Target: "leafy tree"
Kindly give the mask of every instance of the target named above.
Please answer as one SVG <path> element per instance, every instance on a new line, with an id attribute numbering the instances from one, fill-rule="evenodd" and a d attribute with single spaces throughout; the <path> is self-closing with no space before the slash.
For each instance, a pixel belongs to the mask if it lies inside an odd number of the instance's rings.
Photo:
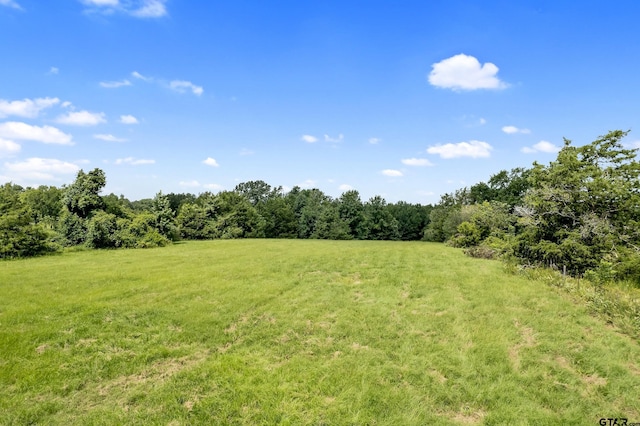
<path id="1" fill-rule="evenodd" d="M 404 240 L 418 240 L 422 238 L 425 228 L 429 222 L 429 216 L 432 206 L 422 206 L 419 204 L 412 204 L 401 201 L 394 204 L 389 204 L 387 208 L 398 222 L 399 239 Z"/>
<path id="2" fill-rule="evenodd" d="M 62 202 L 68 211 L 82 218 L 86 218 L 95 210 L 104 208 L 104 204 L 102 199 L 99 194 L 106 184 L 106 178 L 104 173 L 101 169 L 97 168 L 85 174 L 83 170 L 78 171 L 75 181 L 69 186 L 65 188 L 62 198 Z"/>
<path id="3" fill-rule="evenodd" d="M 292 206 L 284 196 L 271 197 L 257 206 L 258 211 L 265 221 L 265 237 L 270 238 L 295 238 L 297 234 L 297 223 L 295 213 Z"/>
<path id="4" fill-rule="evenodd" d="M 393 216 L 387 207 L 386 201 L 381 196 L 373 196 L 364 206 L 364 220 L 362 226 L 362 231 L 361 235 L 366 239 L 377 240 L 394 240 L 399 239 L 400 235 L 398 227 L 398 222 Z"/>
<path id="5" fill-rule="evenodd" d="M 349 224 L 345 219 L 341 218 L 336 203 L 327 203 L 323 208 L 316 222 L 315 228 L 311 238 L 323 239 L 340 240 L 352 239 Z"/>
<path id="6" fill-rule="evenodd" d="M 601 260 L 612 260 L 621 258 L 621 252 L 640 251 L 640 164 L 635 158 L 637 149 L 624 149 L 621 141 L 629 132 L 613 131 L 582 147 L 574 147 L 568 139 L 555 161 L 546 166 L 535 163 L 530 177 L 531 189 L 524 198 L 523 206 L 516 209 L 520 217 L 519 224 L 522 229 L 516 241 L 515 253 L 525 261 L 551 263 L 565 266 L 575 274 L 599 267 Z"/>
<path id="7" fill-rule="evenodd" d="M 234 191 L 246 198 L 253 206 L 257 206 L 258 204 L 266 202 L 268 199 L 281 193 L 283 187 L 279 187 L 274 189 L 267 183 L 261 180 L 249 181 L 238 184 L 234 189 Z"/>
<path id="8" fill-rule="evenodd" d="M 360 238 L 361 229 L 364 219 L 364 206 L 360 198 L 359 192 L 355 190 L 350 190 L 343 193 L 338 200 L 338 209 L 340 217 L 348 224 L 350 235 L 354 238 Z"/>
<path id="9" fill-rule="evenodd" d="M 155 220 L 154 227 L 160 234 L 172 240 L 178 239 L 178 232 L 176 226 L 175 227 L 174 213 L 170 206 L 168 198 L 160 192 L 158 192 L 152 201 L 150 212 L 153 215 Z"/>
<path id="10" fill-rule="evenodd" d="M 215 237 L 215 232 L 214 219 L 206 207 L 193 203 L 184 203 L 180 208 L 176 221 L 178 228 L 181 237 L 187 239 L 209 239 Z"/>
<path id="11" fill-rule="evenodd" d="M 52 186 L 46 186 L 42 185 L 37 188 L 26 188 L 20 195 L 20 199 L 29 209 L 32 213 L 34 222 L 46 222 L 50 227 L 59 216 L 62 205 L 61 201 L 62 197 L 62 192 L 59 188 Z"/>
<path id="12" fill-rule="evenodd" d="M 49 235 L 41 225 L 37 224 L 33 221 L 33 213 L 27 205 L 21 201 L 22 187 L 8 183 L 0 187 L 0 258 L 25 257 L 38 255 L 56 249 L 49 241 Z"/>

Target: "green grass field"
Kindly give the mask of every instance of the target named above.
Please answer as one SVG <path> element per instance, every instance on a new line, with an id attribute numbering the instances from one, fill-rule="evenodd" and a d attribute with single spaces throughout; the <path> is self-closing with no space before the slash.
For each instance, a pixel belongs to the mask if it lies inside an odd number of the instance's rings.
<path id="1" fill-rule="evenodd" d="M 278 240 L 222 240 L 179 244 L 167 248 L 146 250 L 88 251 L 0 263 L 0 424 L 158 424 L 169 425 L 206 424 L 386 424 L 391 425 L 462 424 L 597 424 L 601 417 L 624 417 L 640 423 L 640 344 L 594 317 L 565 295 L 544 284 L 504 273 L 502 263 L 466 257 L 458 250 L 438 244 L 409 242 Z"/>

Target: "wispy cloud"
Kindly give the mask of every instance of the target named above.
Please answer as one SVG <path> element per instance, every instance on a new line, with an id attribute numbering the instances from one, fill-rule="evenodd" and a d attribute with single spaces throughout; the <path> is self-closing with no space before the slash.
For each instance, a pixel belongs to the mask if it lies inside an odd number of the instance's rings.
<path id="1" fill-rule="evenodd" d="M 243 156 L 247 156 L 255 154 L 255 152 L 251 150 L 244 148 L 240 151 L 239 155 Z"/>
<path id="2" fill-rule="evenodd" d="M 440 155 L 441 158 L 446 159 L 465 157 L 477 158 L 490 157 L 490 153 L 493 149 L 491 145 L 486 142 L 474 140 L 467 142 L 451 143 L 429 147 L 426 151 L 430 154 L 435 154 Z"/>
<path id="3" fill-rule="evenodd" d="M 311 135 L 302 135 L 301 140 L 307 143 L 314 143 L 318 141 L 319 140 L 315 137 Z"/>
<path id="4" fill-rule="evenodd" d="M 200 96 L 204 91 L 202 87 L 194 84 L 189 81 L 181 80 L 174 80 L 169 83 L 170 89 L 179 93 L 185 93 L 191 91 L 195 95 Z"/>
<path id="5" fill-rule="evenodd" d="M 213 158 L 211 157 L 209 157 L 203 161 L 203 164 L 214 167 L 219 167 L 219 163 Z"/>
<path id="6" fill-rule="evenodd" d="M 371 144 L 377 144 L 381 142 L 383 140 L 375 137 L 371 137 L 373 138 L 369 138 L 368 141 Z"/>
<path id="7" fill-rule="evenodd" d="M 21 6 L 15 1 L 13 0 L 0 0 L 0 6 L 4 6 L 20 10 L 22 10 Z"/>
<path id="8" fill-rule="evenodd" d="M 550 142 L 544 140 L 535 144 L 531 147 L 524 147 L 520 150 L 524 153 L 535 153 L 539 152 L 548 153 L 556 153 L 560 151 L 561 147 L 557 146 Z"/>
<path id="9" fill-rule="evenodd" d="M 325 134 L 324 137 L 325 142 L 335 143 L 339 143 L 343 141 L 344 140 L 344 136 L 343 134 L 339 134 L 338 136 L 334 138 L 329 136 L 330 135 Z"/>
<path id="10" fill-rule="evenodd" d="M 342 184 L 337 188 L 342 191 L 349 191 L 354 189 L 351 185 L 347 184 Z"/>
<path id="11" fill-rule="evenodd" d="M 125 139 L 116 137 L 110 134 L 95 134 L 92 136 L 96 139 L 97 139 L 109 142 L 123 142 L 128 141 Z"/>
<path id="12" fill-rule="evenodd" d="M 524 128 L 519 128 L 515 126 L 506 126 L 502 127 L 502 131 L 505 133 L 510 134 L 515 134 L 519 133 L 524 134 L 529 134 L 532 132 L 528 129 Z"/>
<path id="13" fill-rule="evenodd" d="M 0 123 L 0 137 L 12 140 L 28 140 L 51 144 L 73 145 L 72 136 L 61 131 L 55 127 L 46 125 L 41 127 L 27 124 L 22 122 L 6 122 L 4 123 Z"/>
<path id="14" fill-rule="evenodd" d="M 59 68 L 55 67 L 51 66 L 47 74 L 55 75 L 59 74 Z"/>
<path id="15" fill-rule="evenodd" d="M 152 79 L 151 77 L 147 77 L 143 75 L 136 71 L 133 71 L 131 74 L 134 78 L 139 79 L 145 81 L 152 81 Z"/>
<path id="16" fill-rule="evenodd" d="M 8 101 L 0 98 L 0 117 L 15 116 L 30 118 L 36 118 L 42 110 L 49 108 L 59 103 L 59 99 L 46 97 L 46 98 L 27 99 L 12 101 Z"/>
<path id="17" fill-rule="evenodd" d="M 121 115 L 120 118 L 120 122 L 123 124 L 138 124 L 139 122 L 137 118 L 135 116 L 131 115 Z"/>
<path id="18" fill-rule="evenodd" d="M 428 159 L 422 158 L 410 158 L 406 159 L 402 159 L 401 162 L 406 165 L 411 166 L 433 166 L 434 164 L 430 161 Z"/>
<path id="19" fill-rule="evenodd" d="M 124 80 L 118 81 L 100 82 L 99 85 L 104 88 L 117 88 L 127 86 L 131 86 L 132 84 L 129 80 L 125 79 Z"/>
<path id="20" fill-rule="evenodd" d="M 189 187 L 196 188 L 194 187 L 199 187 L 202 185 L 196 180 L 192 180 L 190 181 L 180 181 L 179 184 L 180 186 L 185 187 Z"/>
<path id="21" fill-rule="evenodd" d="M 87 111 L 78 111 L 76 112 L 70 112 L 66 114 L 59 116 L 56 120 L 57 123 L 76 126 L 94 126 L 106 122 L 105 115 L 104 113 L 94 113 Z"/>
<path id="22" fill-rule="evenodd" d="M 133 157 L 127 157 L 125 158 L 116 159 L 114 163 L 114 164 L 119 165 L 144 165 L 155 164 L 155 160 L 151 159 L 137 159 Z"/>
<path id="23" fill-rule="evenodd" d="M 47 181 L 56 180 L 59 175 L 71 175 L 77 173 L 80 167 L 75 164 L 55 159 L 39 158 L 29 158 L 24 161 L 9 163 L 4 163 L 5 169 L 9 171 L 18 179 L 23 179 L 41 181 Z"/>
<path id="24" fill-rule="evenodd" d="M 120 13 L 139 18 L 160 18 L 168 14 L 165 4 L 167 0 L 132 0 L 128 1 L 110 0 L 80 0 L 86 7 L 85 12 L 92 13 L 99 13 L 107 15 L 111 15 L 116 13 Z"/>
<path id="25" fill-rule="evenodd" d="M 459 54 L 454 56 L 433 64 L 428 80 L 431 85 L 442 88 L 451 89 L 455 91 L 468 91 L 482 89 L 505 89 L 508 85 L 500 80 L 497 76 L 499 69 L 495 64 L 491 63 L 481 64 L 475 57 L 463 54 Z"/>
<path id="26" fill-rule="evenodd" d="M 403 173 L 401 171 L 392 169 L 386 169 L 381 171 L 382 174 L 389 177 L 399 177 L 403 176 Z"/>

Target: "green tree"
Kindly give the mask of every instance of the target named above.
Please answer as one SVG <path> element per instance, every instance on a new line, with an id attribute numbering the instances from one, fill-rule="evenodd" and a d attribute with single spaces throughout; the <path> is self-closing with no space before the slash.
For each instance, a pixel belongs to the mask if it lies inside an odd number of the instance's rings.
<path id="1" fill-rule="evenodd" d="M 103 209 L 104 205 L 103 201 L 99 194 L 106 184 L 106 178 L 104 173 L 101 169 L 97 168 L 85 174 L 83 170 L 78 171 L 75 181 L 72 184 L 65 188 L 63 193 L 62 202 L 68 211 L 84 219 L 88 217 L 93 210 Z"/>
<path id="2" fill-rule="evenodd" d="M 399 239 L 400 235 L 398 227 L 398 222 L 393 216 L 388 208 L 386 201 L 381 196 L 373 196 L 364 206 L 364 220 L 362 226 L 362 230 L 361 234 L 363 239 L 380 240 L 395 240 Z"/>

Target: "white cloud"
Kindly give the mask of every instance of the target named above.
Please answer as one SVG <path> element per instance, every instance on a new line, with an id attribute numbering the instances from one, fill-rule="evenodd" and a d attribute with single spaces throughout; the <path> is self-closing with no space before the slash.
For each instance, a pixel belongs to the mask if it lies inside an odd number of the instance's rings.
<path id="1" fill-rule="evenodd" d="M 315 137 L 311 135 L 303 135 L 301 138 L 301 140 L 307 143 L 314 143 L 318 141 L 319 140 Z"/>
<path id="2" fill-rule="evenodd" d="M 459 54 L 441 61 L 432 65 L 432 70 L 428 78 L 430 84 L 437 87 L 451 89 L 456 91 L 463 90 L 492 89 L 504 89 L 508 85 L 496 77 L 499 69 L 494 63 L 486 63 L 482 65 L 475 57 L 463 54 Z"/>
<path id="3" fill-rule="evenodd" d="M 26 99 L 19 101 L 7 101 L 0 98 L 0 117 L 4 117 L 12 115 L 17 116 L 31 118 L 37 117 L 42 110 L 53 106 L 59 103 L 59 98 L 48 98 L 38 98 L 34 100 Z"/>
<path id="4" fill-rule="evenodd" d="M 531 132 L 529 129 L 523 128 L 522 129 L 514 126 L 506 126 L 502 127 L 502 132 L 509 134 L 514 134 L 518 133 L 525 134 L 530 134 Z"/>
<path id="5" fill-rule="evenodd" d="M 145 18 L 155 18 L 164 16 L 168 13 L 164 4 L 166 0 L 144 0 L 140 8 L 135 10 L 131 11 L 131 15 L 138 17 Z"/>
<path id="6" fill-rule="evenodd" d="M 190 181 L 180 181 L 179 184 L 180 186 L 187 187 L 199 187 L 200 185 L 200 183 L 196 180 L 192 180 Z"/>
<path id="7" fill-rule="evenodd" d="M 408 159 L 403 159 L 401 160 L 403 164 L 411 166 L 433 166 L 434 164 L 427 159 L 421 158 L 410 158 Z"/>
<path id="8" fill-rule="evenodd" d="M 561 148 L 555 145 L 550 142 L 543 140 L 535 144 L 531 147 L 524 147 L 520 150 L 524 153 L 535 153 L 539 152 L 548 153 L 555 153 L 559 152 Z"/>
<path id="9" fill-rule="evenodd" d="M 120 122 L 124 124 L 137 124 L 139 123 L 138 119 L 135 116 L 131 115 L 121 115 L 120 118 Z"/>
<path id="10" fill-rule="evenodd" d="M 377 144 L 381 142 L 382 140 L 378 138 L 372 137 L 373 138 L 369 138 L 368 141 L 371 144 Z"/>
<path id="11" fill-rule="evenodd" d="M 339 143 L 343 141 L 344 137 L 344 135 L 343 134 L 339 134 L 337 138 L 333 138 L 326 134 L 324 135 L 324 139 L 326 142 L 335 143 Z"/>
<path id="12" fill-rule="evenodd" d="M 21 149 L 21 146 L 13 141 L 0 138 L 0 157 L 8 157 L 18 153 Z"/>
<path id="13" fill-rule="evenodd" d="M 0 123 L 0 137 L 1 137 L 13 140 L 27 140 L 36 141 L 44 143 L 69 145 L 73 144 L 71 135 L 66 134 L 54 127 L 46 125 L 41 127 L 37 126 L 33 126 L 22 122 L 7 122 L 3 123 Z"/>
<path id="14" fill-rule="evenodd" d="M 18 3 L 13 0 L 0 0 L 0 5 L 10 7 L 12 8 L 21 10 L 22 9 Z"/>
<path id="15" fill-rule="evenodd" d="M 350 185 L 346 184 L 342 184 L 337 188 L 342 191 L 349 191 L 355 189 Z"/>
<path id="16" fill-rule="evenodd" d="M 64 101 L 61 105 L 61 107 L 66 108 L 70 108 L 72 105 L 73 104 L 69 101 Z"/>
<path id="17" fill-rule="evenodd" d="M 251 150 L 244 148 L 240 151 L 239 155 L 244 156 L 252 155 L 256 153 L 255 152 Z"/>
<path id="18" fill-rule="evenodd" d="M 202 95 L 204 89 L 200 86 L 197 86 L 192 83 L 188 81 L 180 80 L 174 80 L 169 83 L 169 87 L 173 90 L 179 93 L 185 93 L 189 91 L 198 96 Z"/>
<path id="19" fill-rule="evenodd" d="M 213 158 L 211 157 L 209 157 L 203 161 L 203 164 L 214 167 L 219 167 L 219 163 Z"/>
<path id="20" fill-rule="evenodd" d="M 121 2 L 118 0 L 82 0 L 80 1 L 88 7 L 87 12 L 97 12 L 105 14 L 111 14 L 118 12 L 141 18 L 158 18 L 167 15 L 167 11 L 165 6 L 166 0 L 137 0 Z"/>
<path id="21" fill-rule="evenodd" d="M 207 189 L 211 190 L 215 190 L 218 191 L 224 189 L 222 185 L 217 184 L 213 183 L 208 183 L 210 184 L 203 184 L 202 186 Z"/>
<path id="22" fill-rule="evenodd" d="M 393 177 L 399 177 L 403 176 L 403 173 L 401 171 L 397 170 L 390 169 L 386 169 L 381 171 L 381 173 L 386 176 Z"/>
<path id="23" fill-rule="evenodd" d="M 136 71 L 134 71 L 130 74 L 135 78 L 140 79 L 144 81 L 151 81 L 152 79 L 148 77 L 143 76 L 143 75 Z"/>
<path id="24" fill-rule="evenodd" d="M 299 186 L 303 188 L 311 188 L 316 186 L 317 182 L 316 180 L 308 179 L 306 180 L 297 186 Z"/>
<path id="25" fill-rule="evenodd" d="M 127 140 L 125 139 L 116 137 L 110 134 L 95 134 L 92 136 L 96 139 L 97 139 L 109 142 L 124 142 Z"/>
<path id="26" fill-rule="evenodd" d="M 485 125 L 487 122 L 487 120 L 483 118 L 480 118 L 479 120 L 479 124 L 481 125 Z"/>
<path id="27" fill-rule="evenodd" d="M 19 178 L 33 180 L 52 180 L 56 179 L 57 175 L 64 175 L 77 173 L 80 168 L 75 164 L 55 159 L 37 158 L 29 158 L 23 162 L 4 163 L 5 168 Z"/>
<path id="28" fill-rule="evenodd" d="M 131 86 L 132 84 L 129 80 L 125 79 L 125 80 L 120 81 L 100 82 L 99 85 L 104 88 L 117 88 L 127 86 Z"/>
<path id="29" fill-rule="evenodd" d="M 115 162 L 116 165 L 142 165 L 155 164 L 155 160 L 151 159 L 136 159 L 132 157 L 128 157 L 124 158 L 116 159 Z"/>
<path id="30" fill-rule="evenodd" d="M 53 67 L 50 67 L 50 69 L 48 73 L 54 75 L 60 74 L 59 73 L 59 68 L 55 67 L 51 66 Z"/>
<path id="31" fill-rule="evenodd" d="M 430 154 L 437 154 L 444 159 L 448 159 L 462 157 L 469 157 L 474 158 L 489 157 L 492 146 L 486 142 L 480 141 L 472 140 L 468 142 L 451 143 L 429 147 L 426 151 Z"/>
<path id="32" fill-rule="evenodd" d="M 77 112 L 70 112 L 64 115 L 59 116 L 56 120 L 57 123 L 69 125 L 80 126 L 92 126 L 107 122 L 106 121 L 104 113 L 92 113 L 88 111 L 79 111 Z"/>

